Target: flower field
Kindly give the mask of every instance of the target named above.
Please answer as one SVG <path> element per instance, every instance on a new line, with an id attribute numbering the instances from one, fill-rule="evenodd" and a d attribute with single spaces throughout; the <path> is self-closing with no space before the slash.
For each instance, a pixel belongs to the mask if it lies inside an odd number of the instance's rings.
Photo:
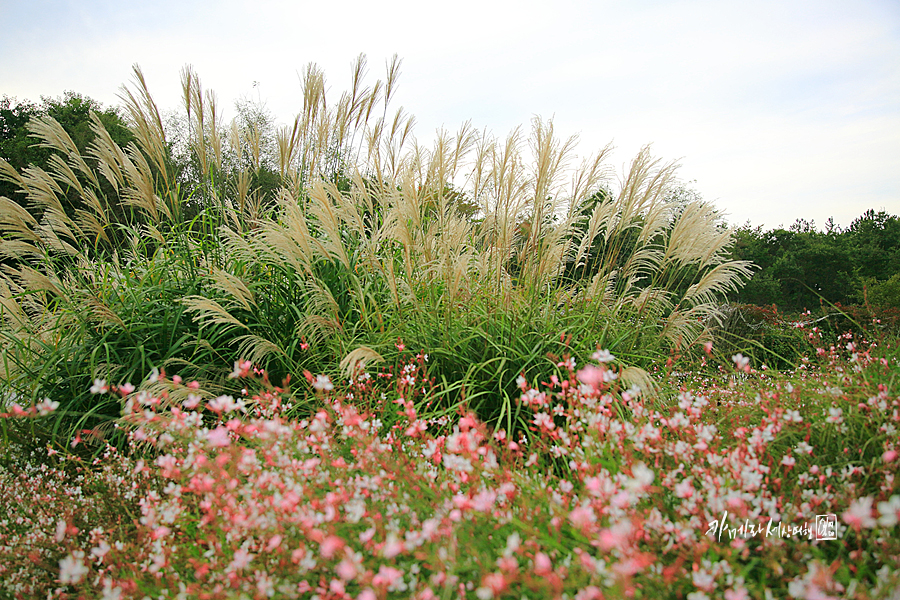
<path id="1" fill-rule="evenodd" d="M 518 407 L 528 415 L 528 431 L 490 430 L 471 413 L 425 419 L 416 414 L 432 392 L 426 355 L 407 352 L 397 369 L 363 374 L 341 383 L 308 374 L 296 387 L 317 395 L 321 408 L 308 419 L 289 418 L 296 393 L 273 387 L 245 361 L 231 373 L 256 391 L 202 401 L 190 383 L 155 374 L 142 390 L 95 381 L 94 394 L 120 396 L 130 446 L 124 453 L 95 442 L 83 431 L 72 452 L 45 451 L 7 459 L 0 489 L 0 598 L 126 598 L 688 598 L 895 598 L 900 581 L 900 487 L 897 480 L 900 399 L 895 388 L 896 352 L 858 349 L 850 342 L 789 375 L 765 376 L 735 355 L 733 368 L 719 377 L 694 376 L 646 395 L 636 388 L 622 389 L 616 358 L 599 350 L 587 366 L 561 359 L 558 376 L 534 388 L 521 378 Z M 7 416 L 24 425 L 37 423 L 56 407 L 49 403 L 29 408 L 16 406 Z M 77 454 L 78 447 L 93 444 L 98 452 Z"/>

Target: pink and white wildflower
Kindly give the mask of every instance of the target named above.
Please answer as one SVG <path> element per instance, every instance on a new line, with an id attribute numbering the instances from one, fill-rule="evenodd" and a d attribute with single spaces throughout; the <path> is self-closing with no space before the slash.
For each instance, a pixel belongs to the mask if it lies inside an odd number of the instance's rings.
<path id="1" fill-rule="evenodd" d="M 84 551 L 76 550 L 59 561 L 59 581 L 63 584 L 76 584 L 80 582 L 84 576 L 89 573 L 89 569 L 84 562 Z"/>
<path id="2" fill-rule="evenodd" d="M 871 528 L 876 525 L 876 521 L 872 516 L 874 500 L 870 495 L 853 501 L 847 511 L 842 514 L 842 520 L 849 525 L 855 528 Z"/>

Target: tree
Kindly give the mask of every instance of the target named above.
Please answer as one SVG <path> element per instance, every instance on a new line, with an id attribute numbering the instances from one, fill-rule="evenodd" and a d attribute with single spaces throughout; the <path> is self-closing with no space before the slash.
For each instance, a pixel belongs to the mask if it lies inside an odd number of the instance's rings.
<path id="1" fill-rule="evenodd" d="M 830 221 L 823 232 L 816 229 L 814 223 L 799 219 L 787 230 L 781 228 L 768 231 L 746 225 L 738 230 L 732 256 L 754 262 L 760 270 L 742 290 L 731 295 L 731 300 L 758 305 L 776 305 L 785 310 L 813 309 L 822 302 L 848 304 L 864 301 L 863 286 L 873 292 L 872 297 L 884 305 L 892 305 L 893 277 L 900 272 L 900 218 L 870 209 L 860 217 L 846 230 L 841 230 Z"/>
<path id="2" fill-rule="evenodd" d="M 20 102 L 7 96 L 0 97 L 0 157 L 20 173 L 30 166 L 48 170 L 50 157 L 54 151 L 37 145 L 36 139 L 30 134 L 29 121 L 43 117 L 51 117 L 61 125 L 82 155 L 87 156 L 86 151 L 94 139 L 90 117 L 92 113 L 96 114 L 114 141 L 124 148 L 135 138 L 116 108 L 103 108 L 99 102 L 68 90 L 59 98 L 42 97 L 40 105 L 27 101 Z M 18 202 L 22 201 L 18 188 L 14 183 L 0 179 L 0 194 Z M 76 207 L 80 200 L 73 194 L 68 209 Z M 114 195 L 115 191 L 110 188 L 104 191 Z M 34 211 L 33 207 L 26 207 L 30 211 Z"/>
<path id="3" fill-rule="evenodd" d="M 27 124 L 32 118 L 41 114 L 42 110 L 39 106 L 27 101 L 18 102 L 15 98 L 4 96 L 0 99 L 0 158 L 11 164 L 16 171 L 21 172 L 30 164 L 46 165 L 50 151 L 34 146 L 34 140 L 28 136 Z M 0 179 L 0 196 L 13 198 L 16 187 L 11 183 Z"/>
<path id="4" fill-rule="evenodd" d="M 854 258 L 858 276 L 886 280 L 900 271 L 900 218 L 882 211 L 877 213 L 871 209 L 852 222 L 847 232 L 847 236 L 854 250 Z"/>

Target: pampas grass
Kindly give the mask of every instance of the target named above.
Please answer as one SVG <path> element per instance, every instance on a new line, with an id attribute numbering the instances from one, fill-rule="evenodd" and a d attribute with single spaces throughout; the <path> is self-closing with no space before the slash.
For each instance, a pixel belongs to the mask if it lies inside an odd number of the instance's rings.
<path id="1" fill-rule="evenodd" d="M 182 72 L 185 147 L 194 167 L 178 166 L 168 149 L 173 146 L 141 70 L 135 67 L 133 86 L 122 91 L 123 105 L 136 141 L 124 149 L 116 145 L 97 117 L 91 122 L 96 138 L 82 157 L 60 125 L 46 117 L 30 128 L 38 143 L 55 151 L 49 172 L 32 166 L 20 174 L 0 160 L 0 176 L 21 188 L 26 206 L 0 198 L 1 252 L 13 261 L 36 260 L 40 268 L 9 268 L 0 273 L 0 305 L 4 314 L 4 350 L 26 365 L 53 360 L 28 340 L 63 326 L 75 349 L 98 339 L 94 324 L 76 319 L 51 320 L 49 315 L 86 308 L 124 340 L 137 330 L 170 336 L 174 350 L 148 355 L 140 342 L 103 338 L 117 360 L 102 359 L 84 349 L 85 380 L 110 376 L 109 365 L 180 365 L 186 376 L 202 377 L 227 389 L 224 375 L 236 359 L 249 359 L 284 375 L 308 369 L 352 376 L 361 362 L 393 360 L 398 337 L 436 357 L 430 367 L 449 393 L 438 410 L 450 412 L 456 404 L 476 401 L 484 417 L 514 422 L 515 377 L 539 378 L 554 370 L 563 352 L 585 359 L 600 342 L 630 364 L 629 382 L 651 388 L 642 368 L 670 347 L 694 344 L 716 313 L 718 299 L 750 276 L 750 264 L 726 259 L 732 235 L 711 205 L 675 202 L 676 164 L 663 162 L 644 147 L 616 184 L 608 165 L 609 145 L 575 165 L 576 137 L 558 138 L 553 122 L 535 118 L 527 134 L 518 128 L 502 139 L 464 124 L 455 134 L 440 132 L 429 148 L 412 138 L 413 118 L 390 107 L 401 66 L 397 57 L 387 63 L 386 78 L 367 85 L 365 56 L 353 63 L 350 90 L 331 103 L 323 73 L 312 64 L 304 71 L 303 107 L 290 125 L 263 135 L 264 124 L 237 120 L 225 127 L 214 94 L 204 90 L 191 67 Z M 123 299 L 124 285 L 153 291 L 144 302 L 177 307 L 178 321 L 147 320 Z M 29 385 L 9 370 L 0 375 L 6 386 L 34 396 L 52 393 L 52 376 Z M 268 201 L 255 181 L 268 168 L 281 186 Z M 116 280 L 77 273 L 92 269 L 120 273 Z M 140 284 L 128 273 L 154 274 L 153 284 Z M 584 342 L 578 348 L 566 345 L 571 336 Z M 77 198 L 70 211 L 61 200 Z"/>

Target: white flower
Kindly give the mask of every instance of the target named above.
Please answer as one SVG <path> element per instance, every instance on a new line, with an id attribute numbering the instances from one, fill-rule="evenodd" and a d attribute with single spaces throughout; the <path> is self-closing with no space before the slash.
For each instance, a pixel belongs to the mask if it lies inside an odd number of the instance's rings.
<path id="1" fill-rule="evenodd" d="M 609 351 L 604 349 L 605 350 L 599 350 L 592 354 L 592 358 L 596 361 L 602 363 L 606 363 L 615 360 L 615 358 Z"/>
<path id="2" fill-rule="evenodd" d="M 316 375 L 316 378 L 312 385 L 318 391 L 330 391 L 334 389 L 333 385 L 328 377 L 323 375 Z"/>
<path id="3" fill-rule="evenodd" d="M 122 596 L 122 589 L 118 586 L 113 587 L 113 581 L 107 578 L 104 578 L 103 583 L 103 593 L 102 600 L 121 600 Z"/>
<path id="4" fill-rule="evenodd" d="M 42 402 L 38 403 L 35 407 L 37 410 L 39 415 L 44 416 L 53 412 L 58 408 L 59 404 L 58 402 L 52 401 L 48 398 L 45 398 Z"/>
<path id="5" fill-rule="evenodd" d="M 749 366 L 750 359 L 739 353 L 732 356 L 732 360 L 736 366 L 740 370 L 746 370 Z"/>
<path id="6" fill-rule="evenodd" d="M 896 495 L 890 498 L 888 502 L 878 502 L 878 511 L 880 515 L 878 522 L 882 527 L 892 527 L 900 521 L 900 496 Z"/>
<path id="7" fill-rule="evenodd" d="M 649 486 L 653 481 L 655 476 L 654 472 L 650 469 L 642 462 L 632 466 L 633 485 L 634 485 L 639 489 Z M 627 488 L 630 482 L 625 484 Z"/>
<path id="8" fill-rule="evenodd" d="M 110 551 L 111 547 L 105 540 L 101 540 L 98 546 L 91 550 L 91 556 L 95 558 L 97 561 L 102 563 L 104 556 Z"/>
<path id="9" fill-rule="evenodd" d="M 84 556 L 84 552 L 80 551 L 75 551 L 59 561 L 60 569 L 60 574 L 59 578 L 61 583 L 66 584 L 76 584 L 87 574 L 89 570 L 85 565 L 83 561 Z"/>
<path id="10" fill-rule="evenodd" d="M 255 555 L 247 552 L 244 548 L 239 548 L 234 554 L 233 559 L 229 565 L 228 570 L 233 571 L 242 570 L 248 566 L 254 557 Z"/>
<path id="11" fill-rule="evenodd" d="M 829 408 L 829 415 L 826 419 L 826 421 L 837 424 L 843 423 L 842 408 Z"/>
<path id="12" fill-rule="evenodd" d="M 876 522 L 872 515 L 872 506 L 874 499 L 870 496 L 857 499 L 850 506 L 842 515 L 844 522 L 852 526 L 860 528 L 870 528 L 875 526 Z"/>
<path id="13" fill-rule="evenodd" d="M 514 532 L 508 536 L 506 546 L 504 550 L 503 555 L 507 557 L 512 556 L 519 548 L 521 544 L 521 538 L 519 534 Z"/>
<path id="14" fill-rule="evenodd" d="M 95 379 L 93 384 L 90 389 L 90 394 L 99 394 L 107 392 L 108 388 L 105 380 L 99 379 Z"/>
<path id="15" fill-rule="evenodd" d="M 795 453 L 800 454 L 811 454 L 814 448 L 804 441 L 800 441 L 794 451 Z"/>
<path id="16" fill-rule="evenodd" d="M 217 413 L 227 413 L 236 411 L 246 412 L 246 403 L 242 400 L 235 401 L 233 397 L 229 395 L 222 395 L 209 402 L 208 407 L 213 411 Z"/>
<path id="17" fill-rule="evenodd" d="M 62 542 L 66 535 L 67 531 L 67 524 L 65 520 L 59 519 L 57 522 L 54 539 L 58 543 Z"/>
<path id="18" fill-rule="evenodd" d="M 788 422 L 798 422 L 796 423 L 802 422 L 802 418 L 797 410 L 787 410 L 784 415 L 784 420 Z"/>

